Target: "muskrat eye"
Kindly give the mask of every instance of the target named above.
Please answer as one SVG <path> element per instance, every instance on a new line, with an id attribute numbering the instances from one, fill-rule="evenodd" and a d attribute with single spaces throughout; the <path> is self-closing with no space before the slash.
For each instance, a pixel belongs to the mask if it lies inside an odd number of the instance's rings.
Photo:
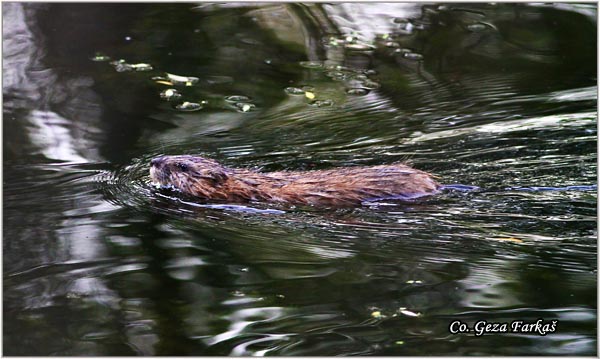
<path id="1" fill-rule="evenodd" d="M 184 171 L 184 172 L 188 170 L 188 165 L 183 163 L 177 163 L 176 166 L 177 167 L 182 171 Z"/>

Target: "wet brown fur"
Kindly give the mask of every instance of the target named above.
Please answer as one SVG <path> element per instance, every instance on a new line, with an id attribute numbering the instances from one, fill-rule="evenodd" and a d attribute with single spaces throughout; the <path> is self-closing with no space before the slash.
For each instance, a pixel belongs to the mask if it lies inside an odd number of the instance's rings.
<path id="1" fill-rule="evenodd" d="M 237 203 L 253 201 L 285 203 L 289 204 L 338 207 L 359 205 L 366 200 L 381 198 L 402 196 L 409 199 L 435 194 L 439 190 L 440 186 L 429 173 L 411 168 L 403 164 L 398 164 L 363 167 L 351 167 L 326 170 L 302 171 L 286 171 L 263 173 L 246 169 L 228 168 L 213 160 L 195 156 L 182 155 L 157 157 L 151 161 L 150 175 L 153 182 L 163 185 L 171 185 L 185 193 L 202 199 Z"/>

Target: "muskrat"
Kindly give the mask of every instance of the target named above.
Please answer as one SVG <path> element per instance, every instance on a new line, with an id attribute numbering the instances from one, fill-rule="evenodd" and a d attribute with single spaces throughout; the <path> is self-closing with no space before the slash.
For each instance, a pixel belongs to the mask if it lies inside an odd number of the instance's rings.
<path id="1" fill-rule="evenodd" d="M 264 173 L 248 169 L 225 167 L 216 161 L 202 157 L 187 155 L 157 157 L 151 160 L 150 175 L 153 182 L 161 185 L 174 187 L 184 193 L 204 200 L 237 203 L 255 201 L 299 205 L 306 205 L 336 207 L 355 206 L 367 201 L 386 198 L 408 200 L 437 193 L 442 187 L 429 173 L 412 168 L 404 164 L 398 164 L 305 171 L 281 171 Z"/>

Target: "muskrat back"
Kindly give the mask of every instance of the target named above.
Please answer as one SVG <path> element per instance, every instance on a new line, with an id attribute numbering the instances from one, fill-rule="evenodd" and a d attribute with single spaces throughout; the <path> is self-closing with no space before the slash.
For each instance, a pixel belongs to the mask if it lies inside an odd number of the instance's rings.
<path id="1" fill-rule="evenodd" d="M 179 156 L 163 156 L 155 158 L 151 161 L 150 174 L 152 181 L 160 185 L 170 185 L 184 193 L 209 201 L 223 201 L 233 203 L 238 203 L 254 201 L 284 203 L 296 205 L 331 206 L 335 207 L 359 205 L 365 201 L 390 197 L 408 200 L 437 193 L 440 189 L 440 184 L 433 179 L 431 174 L 413 168 L 403 164 L 398 164 L 305 171 L 284 171 L 263 173 L 247 169 L 225 167 L 216 161 L 198 156 L 181 155 Z"/>

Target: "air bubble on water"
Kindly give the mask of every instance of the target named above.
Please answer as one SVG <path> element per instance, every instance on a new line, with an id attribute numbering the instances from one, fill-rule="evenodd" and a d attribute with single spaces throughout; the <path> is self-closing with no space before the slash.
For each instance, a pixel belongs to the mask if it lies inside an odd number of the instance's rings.
<path id="1" fill-rule="evenodd" d="M 132 37 L 128 36 L 126 36 L 125 39 L 127 41 L 131 41 L 132 39 Z"/>
<path id="2" fill-rule="evenodd" d="M 352 95 L 362 96 L 368 94 L 369 92 L 370 91 L 364 88 L 351 88 L 346 90 L 347 94 Z"/>
<path id="3" fill-rule="evenodd" d="M 345 48 L 348 50 L 359 51 L 369 51 L 374 49 L 374 47 L 373 46 L 369 44 L 356 42 L 357 43 L 349 43 L 345 44 Z"/>
<path id="4" fill-rule="evenodd" d="M 414 28 L 413 24 L 409 21 L 405 19 L 395 19 L 394 22 L 395 23 L 397 24 L 399 30 L 405 31 L 403 32 L 405 33 L 411 33 Z"/>
<path id="5" fill-rule="evenodd" d="M 132 71 L 132 69 L 130 65 L 126 63 L 126 61 L 122 59 L 118 60 L 117 60 L 110 62 L 110 65 L 114 66 L 114 67 L 117 72 L 121 72 Z"/>
<path id="6" fill-rule="evenodd" d="M 200 80 L 196 77 L 182 76 L 169 73 L 166 73 L 167 78 L 175 85 L 180 85 L 191 86 L 199 81 Z"/>
<path id="7" fill-rule="evenodd" d="M 139 63 L 137 64 L 131 64 L 131 67 L 136 71 L 149 71 L 153 70 L 153 68 L 150 64 L 144 63 Z"/>
<path id="8" fill-rule="evenodd" d="M 386 43 L 385 41 L 385 46 L 391 48 L 396 48 L 400 47 L 400 44 L 397 42 L 391 41 L 387 41 Z"/>
<path id="9" fill-rule="evenodd" d="M 249 97 L 241 95 L 233 95 L 225 97 L 225 100 L 228 102 L 234 103 L 239 102 L 247 102 L 251 100 Z"/>
<path id="10" fill-rule="evenodd" d="M 114 67 L 117 72 L 138 71 L 150 71 L 154 68 L 149 64 L 144 63 L 132 64 L 127 63 L 124 59 L 113 61 L 109 63 Z"/>
<path id="11" fill-rule="evenodd" d="M 410 49 L 402 48 L 398 48 L 394 50 L 394 53 L 399 54 L 409 53 L 412 52 Z"/>
<path id="12" fill-rule="evenodd" d="M 421 313 L 411 311 L 404 307 L 400 307 L 402 308 L 399 308 L 398 313 L 402 314 L 406 316 L 413 317 L 418 317 L 422 315 Z"/>
<path id="13" fill-rule="evenodd" d="M 246 103 L 240 102 L 241 103 L 236 103 L 235 105 L 238 109 L 239 111 L 244 112 L 249 112 L 255 108 L 256 107 L 255 105 L 250 103 Z"/>
<path id="14" fill-rule="evenodd" d="M 409 20 L 403 19 L 399 19 L 399 18 L 394 20 L 394 23 L 396 23 L 398 27 L 398 29 L 402 31 L 406 34 L 407 33 L 412 33 L 412 32 L 415 27 Z"/>
<path id="15" fill-rule="evenodd" d="M 347 71 L 351 70 L 347 67 L 340 65 L 328 64 L 330 65 L 325 66 L 326 71 L 327 70 L 334 71 Z"/>
<path id="16" fill-rule="evenodd" d="M 408 52 L 403 54 L 403 57 L 410 60 L 419 61 L 423 59 L 423 55 L 416 53 L 412 52 Z"/>
<path id="17" fill-rule="evenodd" d="M 168 100 L 172 100 L 180 98 L 182 95 L 175 89 L 170 88 L 165 90 L 164 90 L 160 93 L 160 97 L 163 99 Z"/>
<path id="18" fill-rule="evenodd" d="M 318 107 L 329 107 L 333 105 L 335 103 L 331 100 L 319 100 L 311 102 L 311 105 Z"/>
<path id="19" fill-rule="evenodd" d="M 70 292 L 66 294 L 66 298 L 71 299 L 77 299 L 82 298 L 80 297 L 82 296 L 77 293 Z"/>
<path id="20" fill-rule="evenodd" d="M 101 53 L 97 52 L 94 57 L 91 58 L 92 61 L 98 62 L 102 62 L 109 61 L 110 59 L 110 57 Z"/>
<path id="21" fill-rule="evenodd" d="M 182 103 L 175 106 L 176 109 L 182 111 L 188 112 L 197 111 L 203 108 L 202 104 L 191 102 L 187 102 L 187 101 Z"/>
<path id="22" fill-rule="evenodd" d="M 330 37 L 328 41 L 328 44 L 332 46 L 338 46 L 340 42 L 340 40 L 335 38 L 336 37 Z"/>
<path id="23" fill-rule="evenodd" d="M 381 87 L 381 85 L 377 82 L 369 79 L 362 82 L 362 87 L 366 89 L 371 90 L 377 89 Z"/>
<path id="24" fill-rule="evenodd" d="M 237 297 L 244 297 L 245 295 L 244 293 L 238 290 L 233 290 L 235 291 L 231 292 L 232 296 Z"/>
<path id="25" fill-rule="evenodd" d="M 409 284 L 421 284 L 424 283 L 420 280 L 407 280 L 406 283 Z"/>
<path id="26" fill-rule="evenodd" d="M 341 71 L 330 71 L 324 74 L 326 75 L 326 76 L 331 78 L 334 80 L 342 81 L 346 79 L 347 78 L 347 74 Z"/>
<path id="27" fill-rule="evenodd" d="M 303 61 L 299 63 L 301 67 L 312 69 L 319 69 L 323 68 L 324 65 L 323 62 L 319 61 Z"/>
<path id="28" fill-rule="evenodd" d="M 483 23 L 474 23 L 467 26 L 467 29 L 472 32 L 480 32 L 486 30 L 488 27 L 489 26 Z"/>
<path id="29" fill-rule="evenodd" d="M 115 65 L 115 70 L 118 72 L 124 72 L 133 71 L 133 68 L 128 64 L 119 64 Z"/>
<path id="30" fill-rule="evenodd" d="M 264 62 L 265 64 L 270 65 L 272 62 L 272 60 L 270 59 L 265 59 Z"/>
<path id="31" fill-rule="evenodd" d="M 303 89 L 295 87 L 287 87 L 286 89 L 285 87 L 285 92 L 291 95 L 304 95 L 305 91 Z"/>

